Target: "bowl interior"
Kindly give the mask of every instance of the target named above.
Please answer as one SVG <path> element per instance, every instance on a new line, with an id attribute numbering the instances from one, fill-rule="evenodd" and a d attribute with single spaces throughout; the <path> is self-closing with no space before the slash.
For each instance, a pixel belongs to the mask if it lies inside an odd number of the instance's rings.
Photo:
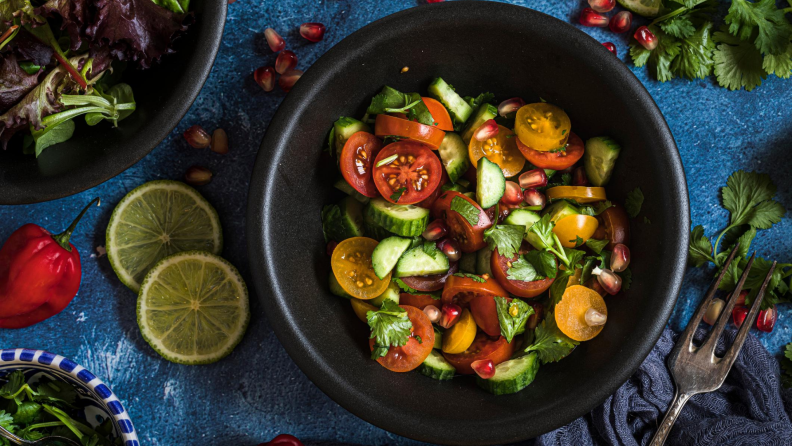
<path id="1" fill-rule="evenodd" d="M 226 0 L 193 0 L 190 7 L 194 14 L 189 30 L 174 42 L 176 53 L 164 56 L 160 63 L 147 70 L 136 69 L 131 63 L 122 80 L 130 84 L 135 95 L 136 111 L 115 128 L 106 122 L 89 128 L 81 117 L 75 120 L 77 128 L 73 137 L 68 141 L 49 148 L 38 158 L 20 153 L 21 140 L 17 137 L 9 145 L 8 151 L 0 149 L 0 204 L 18 204 L 44 201 L 74 194 L 95 186 L 117 175 L 144 157 L 166 137 L 188 110 L 209 74 L 222 37 L 226 11 Z"/>
<path id="2" fill-rule="evenodd" d="M 431 442 L 467 444 L 504 443 L 532 437 L 562 425 L 594 408 L 628 378 L 650 351 L 663 329 L 679 291 L 686 254 L 689 213 L 684 174 L 673 138 L 653 100 L 632 73 L 598 43 L 573 27 L 543 14 L 519 7 L 493 3 L 472 2 L 435 5 L 406 11 L 374 23 L 344 40 L 315 64 L 298 83 L 273 120 L 261 148 L 251 188 L 248 227 L 251 262 L 256 273 L 256 286 L 276 333 L 299 366 L 326 393 L 361 418 L 400 435 Z M 584 343 L 562 362 L 542 366 L 534 383 L 515 395 L 495 397 L 476 387 L 472 378 L 438 382 L 417 373 L 395 374 L 369 359 L 367 326 L 356 318 L 346 301 L 330 295 L 327 284 L 330 268 L 321 231 L 321 207 L 340 198 L 332 185 L 339 176 L 333 161 L 323 153 L 328 128 L 340 116 L 361 117 L 371 97 L 386 84 L 405 92 L 425 92 L 430 80 L 440 75 L 464 96 L 491 91 L 499 101 L 519 95 L 528 102 L 545 100 L 565 108 L 573 123 L 573 130 L 583 138 L 608 134 L 624 146 L 607 195 L 622 204 L 629 190 L 640 186 L 646 198 L 640 217 L 632 220 L 632 287 L 622 295 L 608 298 L 608 327 L 594 340 Z"/>

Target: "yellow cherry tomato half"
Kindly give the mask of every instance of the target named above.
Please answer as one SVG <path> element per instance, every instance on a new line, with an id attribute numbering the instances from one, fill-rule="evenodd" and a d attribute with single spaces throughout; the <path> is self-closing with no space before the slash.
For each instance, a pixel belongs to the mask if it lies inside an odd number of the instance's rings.
<path id="1" fill-rule="evenodd" d="M 559 186 L 548 189 L 546 193 L 549 200 L 566 199 L 576 200 L 579 203 L 588 203 L 602 201 L 606 201 L 606 195 L 605 188 L 601 187 L 569 186 Z"/>
<path id="2" fill-rule="evenodd" d="M 469 156 L 473 166 L 476 166 L 480 158 L 485 157 L 500 167 L 507 178 L 514 176 L 521 172 L 526 161 L 525 158 L 519 150 L 516 143 L 514 133 L 504 126 L 499 126 L 499 131 L 497 135 L 484 141 L 479 141 L 472 137 L 469 146 Z"/>
<path id="3" fill-rule="evenodd" d="M 595 290 L 579 285 L 575 285 L 566 289 L 561 300 L 555 307 L 555 317 L 558 328 L 568 337 L 577 341 L 587 341 L 598 335 L 603 330 L 607 314 L 607 308 L 604 300 Z M 591 309 L 599 313 L 598 322 L 593 325 L 586 320 L 586 313 Z"/>
<path id="4" fill-rule="evenodd" d="M 333 272 L 341 287 L 353 297 L 363 300 L 372 299 L 382 294 L 390 283 L 391 276 L 390 272 L 383 280 L 378 278 L 373 269 L 371 258 L 374 249 L 379 243 L 375 240 L 364 237 L 355 237 L 343 241 L 339 243 L 333 253 L 331 260 L 331 265 Z"/>
<path id="5" fill-rule="evenodd" d="M 594 234 L 599 225 L 598 220 L 594 217 L 586 215 L 579 214 L 567 216 L 557 221 L 552 231 L 557 235 L 562 246 L 569 248 L 577 247 L 579 243 L 584 243 Z M 579 241 L 578 238 L 582 239 L 582 242 Z"/>
<path id="6" fill-rule="evenodd" d="M 368 324 L 367 317 L 367 313 L 370 311 L 377 311 L 378 308 L 366 302 L 354 298 L 350 299 L 353 310 L 358 318 L 363 322 Z"/>
<path id="7" fill-rule="evenodd" d="M 471 313 L 468 309 L 464 309 L 459 321 L 443 334 L 442 343 L 442 351 L 449 354 L 457 354 L 466 351 L 472 344 L 475 338 L 477 330 L 475 321 Z"/>
<path id="8" fill-rule="evenodd" d="M 523 144 L 537 151 L 545 152 L 557 149 L 565 146 L 571 130 L 571 122 L 567 114 L 560 108 L 551 104 L 542 102 L 524 105 L 517 112 L 515 120 L 515 132 Z"/>

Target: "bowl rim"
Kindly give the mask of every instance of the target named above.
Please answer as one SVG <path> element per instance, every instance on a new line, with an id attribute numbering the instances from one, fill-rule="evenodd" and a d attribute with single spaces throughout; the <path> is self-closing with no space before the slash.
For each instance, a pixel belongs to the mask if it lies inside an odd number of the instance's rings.
<path id="1" fill-rule="evenodd" d="M 484 444 L 512 442 L 537 436 L 568 424 L 601 404 L 632 376 L 652 350 L 661 335 L 672 312 L 682 286 L 685 267 L 690 223 L 689 198 L 684 168 L 673 136 L 658 106 L 643 84 L 621 60 L 615 57 L 597 41 L 568 23 L 530 8 L 505 3 L 471 2 L 445 2 L 408 8 L 375 21 L 347 36 L 324 54 L 310 67 L 283 102 L 270 123 L 257 155 L 249 190 L 246 234 L 248 239 L 248 255 L 251 268 L 263 269 L 266 274 L 253 274 L 254 286 L 274 332 L 289 355 L 308 378 L 323 392 L 345 409 L 373 425 L 405 437 L 428 442 L 449 442 L 449 438 L 440 438 L 416 432 L 418 421 L 400 412 L 398 420 L 373 397 L 350 383 L 347 377 L 313 357 L 314 349 L 309 338 L 295 328 L 300 317 L 290 308 L 287 294 L 278 282 L 277 259 L 272 256 L 273 236 L 272 207 L 279 160 L 284 152 L 285 138 L 294 127 L 306 105 L 315 95 L 312 84 L 335 65 L 344 61 L 346 53 L 360 46 L 361 39 L 372 39 L 372 30 L 409 22 L 411 16 L 420 14 L 423 19 L 439 19 L 451 9 L 455 14 L 497 11 L 502 14 L 521 14 L 534 20 L 545 20 L 577 36 L 583 51 L 602 54 L 599 63 L 625 81 L 623 88 L 633 91 L 637 102 L 648 111 L 647 116 L 663 137 L 658 144 L 668 148 L 669 170 L 678 181 L 669 182 L 669 194 L 678 199 L 676 208 L 667 212 L 677 215 L 676 228 L 679 234 L 680 251 L 670 264 L 672 274 L 667 278 L 671 297 L 663 302 L 660 313 L 635 342 L 636 347 L 610 378 L 586 397 L 590 407 L 574 408 L 554 407 L 546 418 L 530 426 L 516 426 L 509 432 L 502 430 L 485 432 L 480 438 L 453 439 L 458 444 Z M 491 422 L 484 427 L 495 426 Z"/>
<path id="2" fill-rule="evenodd" d="M 139 446 L 139 440 L 133 423 L 123 404 L 110 387 L 83 366 L 63 356 L 50 353 L 46 351 L 23 348 L 0 349 L 0 367 L 7 365 L 37 365 L 61 373 L 67 374 L 87 387 L 103 404 L 108 414 L 113 418 L 115 426 L 121 434 L 125 446 Z"/>

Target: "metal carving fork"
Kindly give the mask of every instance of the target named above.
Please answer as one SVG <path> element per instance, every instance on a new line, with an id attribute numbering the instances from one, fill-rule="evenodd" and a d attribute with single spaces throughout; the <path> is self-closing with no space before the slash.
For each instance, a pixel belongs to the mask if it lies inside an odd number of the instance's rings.
<path id="1" fill-rule="evenodd" d="M 737 252 L 739 246 L 735 246 L 718 278 L 711 286 L 690 322 L 668 357 L 668 366 L 676 387 L 676 394 L 663 420 L 649 446 L 663 446 L 676 420 L 686 403 L 693 395 L 715 391 L 721 387 L 744 343 L 750 329 L 754 324 L 768 284 L 777 264 L 773 263 L 752 305 L 749 313 L 742 324 L 732 346 L 728 348 L 723 357 L 715 356 L 715 347 L 727 323 L 754 261 L 755 254 L 751 256 L 743 273 L 735 289 L 729 298 L 718 319 L 716 324 L 708 334 L 700 347 L 693 345 L 693 337 L 717 290 Z"/>

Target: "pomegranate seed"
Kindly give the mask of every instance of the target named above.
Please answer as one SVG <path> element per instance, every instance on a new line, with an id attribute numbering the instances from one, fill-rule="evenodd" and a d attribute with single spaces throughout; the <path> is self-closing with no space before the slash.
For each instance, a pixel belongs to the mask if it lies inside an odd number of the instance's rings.
<path id="1" fill-rule="evenodd" d="M 711 301 L 711 302 L 703 318 L 704 322 L 711 326 L 715 324 L 718 318 L 722 312 L 725 305 L 725 303 L 722 299 L 716 298 Z"/>
<path id="2" fill-rule="evenodd" d="M 623 244 L 618 244 L 614 246 L 614 248 L 611 257 L 610 266 L 612 271 L 617 272 L 621 272 L 625 270 L 629 265 L 631 257 L 629 248 Z"/>
<path id="3" fill-rule="evenodd" d="M 521 98 L 517 97 L 513 97 L 515 98 L 508 99 L 502 102 L 498 107 L 498 114 L 505 118 L 509 115 L 516 112 L 517 110 L 525 105 L 525 101 Z"/>
<path id="4" fill-rule="evenodd" d="M 777 318 L 778 313 L 775 305 L 765 310 L 760 311 L 758 315 L 757 322 L 757 329 L 764 332 L 772 332 L 774 328 Z"/>
<path id="5" fill-rule="evenodd" d="M 645 26 L 641 26 L 635 31 L 634 37 L 643 47 L 650 51 L 654 50 L 658 46 L 658 41 L 655 35 Z"/>
<path id="6" fill-rule="evenodd" d="M 440 319 L 437 324 L 446 329 L 454 325 L 460 318 L 462 313 L 462 309 L 459 305 L 451 303 L 442 306 Z"/>
<path id="7" fill-rule="evenodd" d="M 572 178 L 572 186 L 586 186 L 589 184 L 587 176 L 585 172 L 585 168 L 583 166 L 579 166 L 573 171 Z"/>
<path id="8" fill-rule="evenodd" d="M 211 171 L 206 168 L 198 166 L 191 166 L 185 174 L 185 182 L 193 186 L 202 186 L 207 184 L 211 182 L 213 175 Z"/>
<path id="9" fill-rule="evenodd" d="M 529 206 L 535 206 L 539 207 L 543 210 L 546 204 L 547 200 L 546 196 L 541 192 L 534 188 L 530 188 L 523 191 L 524 198 L 524 202 Z"/>
<path id="10" fill-rule="evenodd" d="M 303 74 L 303 71 L 299 70 L 290 70 L 285 73 L 280 77 L 279 81 L 279 85 L 283 91 L 288 92 L 292 89 L 294 85 L 300 78 Z"/>
<path id="11" fill-rule="evenodd" d="M 548 184 L 548 177 L 543 169 L 535 169 L 526 172 L 520 175 L 519 180 L 520 187 L 524 189 L 544 187 Z"/>
<path id="12" fill-rule="evenodd" d="M 616 56 L 618 56 L 616 46 L 611 42 L 606 42 L 602 44 L 602 45 Z"/>
<path id="13" fill-rule="evenodd" d="M 223 129 L 219 128 L 214 131 L 212 135 L 210 149 L 214 152 L 220 154 L 227 154 L 229 150 L 228 145 L 228 140 L 227 133 Z"/>
<path id="14" fill-rule="evenodd" d="M 428 225 L 424 232 L 422 233 L 422 237 L 430 241 L 434 241 L 439 239 L 443 237 L 447 234 L 448 230 L 446 225 L 444 221 L 439 218 Z"/>
<path id="15" fill-rule="evenodd" d="M 581 25 L 589 27 L 604 27 L 608 25 L 608 18 L 603 15 L 598 13 L 591 8 L 584 8 L 581 13 L 579 20 Z"/>
<path id="16" fill-rule="evenodd" d="M 607 321 L 607 315 L 599 312 L 593 308 L 589 308 L 586 312 L 584 316 L 585 321 L 587 325 L 591 327 L 604 325 Z"/>
<path id="17" fill-rule="evenodd" d="M 749 311 L 748 307 L 743 305 L 733 307 L 732 316 L 734 325 L 739 328 L 743 323 Z"/>
<path id="18" fill-rule="evenodd" d="M 265 92 L 269 92 L 273 91 L 275 84 L 275 80 L 276 74 L 274 68 L 270 67 L 260 67 L 254 71 L 254 79 L 262 88 Z"/>
<path id="19" fill-rule="evenodd" d="M 478 128 L 474 134 L 474 138 L 478 141 L 485 141 L 496 136 L 499 132 L 499 128 L 497 124 L 494 119 L 488 120 Z"/>
<path id="20" fill-rule="evenodd" d="M 267 42 L 270 48 L 274 52 L 279 52 L 285 48 L 285 42 L 281 36 L 272 28 L 267 28 L 264 32 Z"/>
<path id="21" fill-rule="evenodd" d="M 520 204 L 523 200 L 523 195 L 521 187 L 517 184 L 511 181 L 506 181 L 505 193 L 501 199 L 502 202 L 509 205 L 516 205 Z"/>
<path id="22" fill-rule="evenodd" d="M 279 54 L 276 60 L 275 65 L 275 69 L 277 73 L 282 74 L 295 68 L 297 64 L 298 60 L 294 52 L 289 50 L 285 50 Z"/>
<path id="23" fill-rule="evenodd" d="M 743 290 L 740 294 L 739 294 L 737 299 L 735 305 L 745 305 L 745 301 L 748 294 L 748 291 Z"/>
<path id="24" fill-rule="evenodd" d="M 303 23 L 300 27 L 300 35 L 311 42 L 315 43 L 323 40 L 326 28 L 322 23 L 310 22 L 308 23 Z"/>
<path id="25" fill-rule="evenodd" d="M 471 368 L 475 371 L 477 375 L 483 379 L 488 379 L 492 378 L 495 374 L 495 367 L 494 362 L 490 359 L 486 359 L 484 360 L 478 360 L 471 363 Z"/>
<path id="26" fill-rule="evenodd" d="M 199 125 L 193 125 L 182 134 L 190 146 L 197 149 L 203 149 L 209 147 L 211 142 L 211 138 L 209 134 Z"/>
<path id="27" fill-rule="evenodd" d="M 616 4 L 616 0 L 588 0 L 589 5 L 594 11 L 602 13 L 611 12 L 609 11 L 613 10 Z"/>
<path id="28" fill-rule="evenodd" d="M 531 304 L 534 310 L 534 314 L 529 317 L 526 323 L 526 330 L 531 330 L 535 329 L 538 325 L 539 321 L 543 319 L 543 308 L 544 308 L 542 304 Z"/>
<path id="29" fill-rule="evenodd" d="M 614 295 L 620 291 L 622 284 L 622 278 L 609 269 L 603 269 L 596 267 L 592 270 L 592 274 L 596 275 L 599 283 L 609 294 Z"/>
<path id="30" fill-rule="evenodd" d="M 458 246 L 456 242 L 452 239 L 446 239 L 438 244 L 438 248 L 448 257 L 449 261 L 453 262 L 458 261 L 461 257 L 461 251 Z"/>
<path id="31" fill-rule="evenodd" d="M 617 33 L 623 33 L 629 30 L 631 26 L 632 22 L 632 13 L 628 11 L 622 11 L 612 17 L 608 25 L 611 31 Z"/>
<path id="32" fill-rule="evenodd" d="M 437 323 L 441 318 L 441 312 L 436 306 L 432 305 L 427 305 L 423 310 L 424 312 L 432 323 Z"/>
<path id="33" fill-rule="evenodd" d="M 326 250 L 328 257 L 332 257 L 334 251 L 338 245 L 338 242 L 331 240 L 327 245 Z"/>
<path id="34" fill-rule="evenodd" d="M 304 446 L 302 442 L 294 436 L 286 434 L 282 434 L 277 436 L 269 442 L 260 444 L 259 446 Z"/>

